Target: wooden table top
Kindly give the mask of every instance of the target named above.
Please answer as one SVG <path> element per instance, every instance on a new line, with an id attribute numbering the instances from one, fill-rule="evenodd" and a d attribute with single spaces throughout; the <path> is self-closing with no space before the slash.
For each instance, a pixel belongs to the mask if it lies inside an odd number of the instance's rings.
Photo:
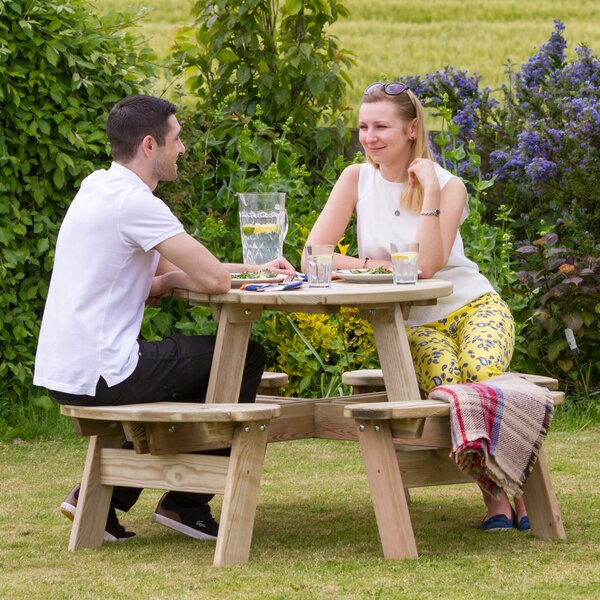
<path id="1" fill-rule="evenodd" d="M 225 294 L 210 294 L 193 292 L 185 290 L 176 290 L 175 296 L 192 304 L 237 304 L 270 306 L 284 311 L 287 306 L 359 306 L 405 302 L 409 303 L 422 301 L 434 300 L 451 294 L 453 288 L 450 282 L 437 279 L 419 280 L 415 285 L 395 285 L 391 283 L 376 284 L 366 283 L 351 283 L 343 281 L 333 281 L 330 288 L 310 288 L 306 282 L 299 288 L 286 291 L 271 291 L 253 292 L 234 288 Z"/>

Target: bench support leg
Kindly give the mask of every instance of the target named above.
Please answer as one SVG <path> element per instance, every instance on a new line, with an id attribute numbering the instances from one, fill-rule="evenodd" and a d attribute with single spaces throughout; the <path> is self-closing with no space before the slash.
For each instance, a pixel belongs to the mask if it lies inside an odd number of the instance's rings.
<path id="1" fill-rule="evenodd" d="M 393 443 L 389 421 L 357 420 L 359 441 L 365 464 L 381 542 L 385 558 L 396 559 L 417 558 L 418 555 L 405 493 Z"/>
<path id="2" fill-rule="evenodd" d="M 269 422 L 257 421 L 237 424 L 235 429 L 226 481 L 218 535 L 213 565 L 218 566 L 227 566 L 242 563 L 248 560 L 258 499 L 268 433 Z"/>
<path id="3" fill-rule="evenodd" d="M 114 435 L 94 436 L 90 437 L 75 517 L 69 541 L 68 549 L 72 551 L 82 548 L 96 548 L 102 545 L 104 533 L 113 487 L 101 484 L 101 449 L 119 447 L 123 438 L 122 434 Z"/>
<path id="4" fill-rule="evenodd" d="M 537 537 L 544 540 L 557 539 L 566 539 L 566 535 L 562 521 L 559 508 L 552 485 L 545 455 L 541 448 L 539 455 L 526 484 L 523 497 L 528 513 L 533 534 Z"/>

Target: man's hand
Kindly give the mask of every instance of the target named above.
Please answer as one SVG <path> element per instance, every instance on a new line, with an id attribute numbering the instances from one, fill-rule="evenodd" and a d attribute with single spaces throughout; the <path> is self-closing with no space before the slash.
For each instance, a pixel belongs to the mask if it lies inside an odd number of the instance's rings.
<path id="1" fill-rule="evenodd" d="M 146 300 L 146 305 L 152 307 L 157 306 L 163 297 L 172 295 L 173 288 L 169 286 L 167 275 L 161 275 L 153 277 L 153 278 L 148 297 Z"/>

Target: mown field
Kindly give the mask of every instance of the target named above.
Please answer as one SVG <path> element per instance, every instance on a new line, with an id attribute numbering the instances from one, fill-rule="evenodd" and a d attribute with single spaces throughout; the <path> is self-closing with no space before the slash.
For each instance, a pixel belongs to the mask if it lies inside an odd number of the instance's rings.
<path id="1" fill-rule="evenodd" d="M 350 9 L 350 17 L 335 24 L 332 31 L 339 37 L 342 47 L 355 55 L 356 65 L 350 70 L 354 85 L 347 99 L 355 107 L 364 88 L 371 81 L 392 79 L 399 74 L 427 74 L 448 65 L 480 74 L 485 85 L 496 89 L 504 79 L 505 65 L 509 60 L 518 65 L 527 60 L 550 35 L 553 19 L 561 19 L 566 25 L 566 37 L 569 42 L 569 52 L 573 53 L 576 45 L 584 43 L 598 52 L 600 45 L 600 3 L 595 0 L 542 0 L 536 3 L 519 0 L 428 0 L 421 2 L 406 0 L 346 0 L 345 5 Z M 195 0 L 132 0 L 126 4 L 130 7 L 145 7 L 147 11 L 139 26 L 159 55 L 166 55 L 178 29 L 192 23 L 191 11 Z M 96 0 L 95 4 L 100 12 L 124 7 L 119 0 Z"/>

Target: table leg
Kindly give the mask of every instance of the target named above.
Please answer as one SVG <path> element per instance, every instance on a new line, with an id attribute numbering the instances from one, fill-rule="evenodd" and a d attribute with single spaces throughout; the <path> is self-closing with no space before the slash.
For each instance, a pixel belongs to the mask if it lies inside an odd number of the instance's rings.
<path id="1" fill-rule="evenodd" d="M 252 323 L 260 318 L 262 311 L 262 307 L 239 307 L 229 305 L 221 307 L 215 348 L 207 392 L 206 403 L 234 403 L 238 401 L 247 349 Z"/>
<path id="2" fill-rule="evenodd" d="M 396 401 L 417 400 L 421 398 L 410 350 L 408 339 L 406 333 L 402 309 L 401 305 L 396 305 L 390 309 L 367 309 L 362 312 L 371 322 L 373 326 L 375 341 L 383 373 L 384 382 L 388 397 L 388 401 Z"/>

